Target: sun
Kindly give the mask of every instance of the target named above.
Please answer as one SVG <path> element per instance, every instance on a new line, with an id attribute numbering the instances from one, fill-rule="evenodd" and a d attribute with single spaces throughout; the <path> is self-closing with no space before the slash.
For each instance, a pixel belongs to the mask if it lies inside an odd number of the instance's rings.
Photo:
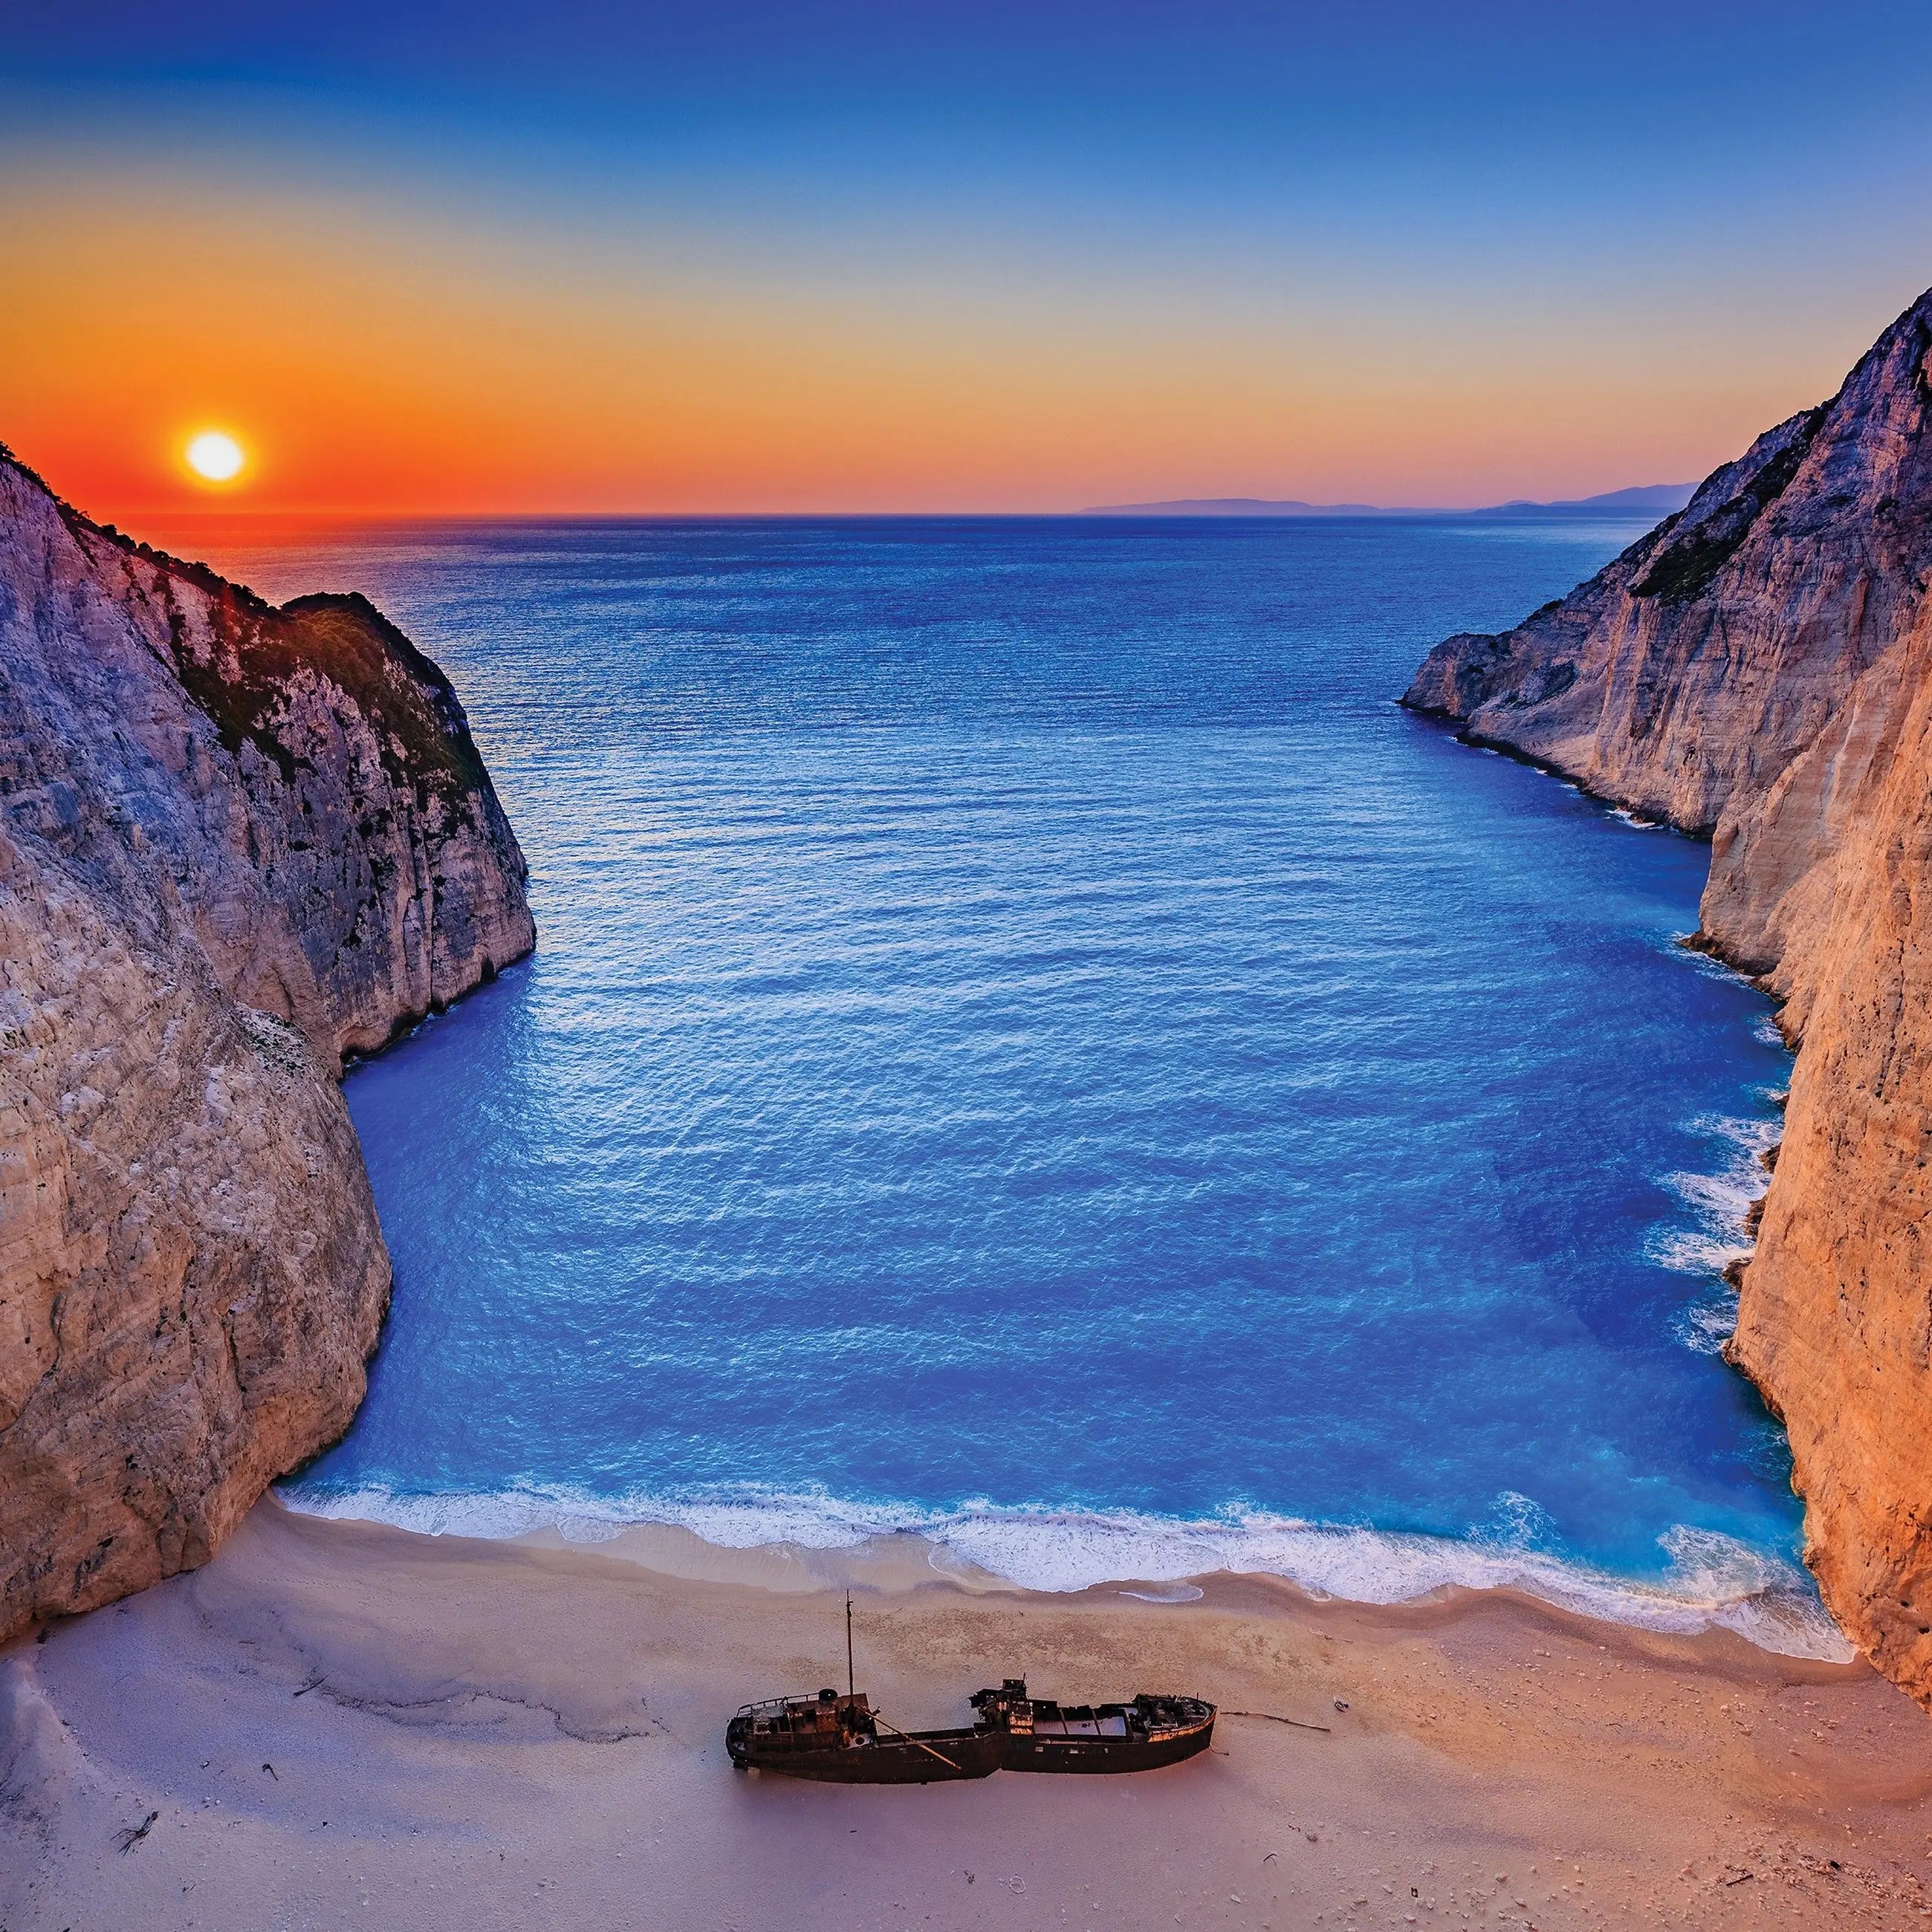
<path id="1" fill-rule="evenodd" d="M 184 454 L 189 467 L 198 476 L 209 482 L 224 483 L 232 481 L 242 470 L 246 460 L 242 448 L 233 437 L 222 431 L 210 430 L 197 434 L 188 443 Z"/>

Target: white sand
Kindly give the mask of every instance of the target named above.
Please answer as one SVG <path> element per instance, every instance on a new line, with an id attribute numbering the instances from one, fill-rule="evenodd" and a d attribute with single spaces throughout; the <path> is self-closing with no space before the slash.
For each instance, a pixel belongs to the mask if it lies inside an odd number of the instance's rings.
<path id="1" fill-rule="evenodd" d="M 1390 1610 L 1318 1602 L 1274 1581 L 1208 1577 L 1196 1602 L 1150 1605 L 1108 1589 L 1050 1598 L 935 1574 L 910 1539 L 859 1556 L 860 1682 L 901 1725 L 965 1722 L 970 1690 L 1023 1670 L 1038 1693 L 1086 1698 L 1168 1688 L 1330 1726 L 1327 1732 L 1224 1715 L 1212 1756 L 1124 1780 L 1024 1778 L 902 1790 L 823 1787 L 734 1773 L 722 1746 L 724 1719 L 746 1698 L 832 1682 L 843 1667 L 840 1577 L 828 1558 L 714 1551 L 677 1532 L 644 1533 L 595 1550 L 466 1541 L 293 1516 L 268 1502 L 208 1568 L 0 1655 L 0 1928 L 19 1932 L 186 1928 L 898 1928 L 1804 1926 L 1920 1924 L 1932 1810 L 1932 1721 L 1864 1668 L 1774 1658 L 1725 1633 L 1670 1638 L 1594 1623 L 1498 1592 Z M 117 1838 L 153 1814 L 148 1833 L 124 1852 Z"/>

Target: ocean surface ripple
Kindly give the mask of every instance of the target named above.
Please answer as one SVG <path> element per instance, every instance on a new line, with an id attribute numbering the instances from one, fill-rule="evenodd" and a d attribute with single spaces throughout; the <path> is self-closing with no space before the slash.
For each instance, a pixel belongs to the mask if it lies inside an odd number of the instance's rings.
<path id="1" fill-rule="evenodd" d="M 532 864 L 538 954 L 349 1081 L 396 1270 L 394 1309 L 355 1427 L 283 1492 L 298 1507 L 491 1534 L 547 1526 L 594 1538 L 637 1520 L 682 1522 L 719 1544 L 836 1544 L 904 1528 L 1014 1581 L 1050 1588 L 1251 1568 L 1369 1600 L 1488 1582 L 1669 1628 L 1720 1621 L 1780 1648 L 1840 1654 L 1802 1568 L 1783 1438 L 1714 1348 L 1731 1318 L 1722 1282 L 1788 1069 L 1757 994 L 1674 943 L 1695 926 L 1705 848 L 1624 821 L 1542 774 L 1465 748 L 1388 702 L 1427 646 L 1456 628 L 1497 627 L 1573 584 L 1638 533 L 1628 523 L 852 521 L 554 524 L 202 532 L 200 548 L 271 595 L 355 586 L 372 592 L 452 673 Z"/>

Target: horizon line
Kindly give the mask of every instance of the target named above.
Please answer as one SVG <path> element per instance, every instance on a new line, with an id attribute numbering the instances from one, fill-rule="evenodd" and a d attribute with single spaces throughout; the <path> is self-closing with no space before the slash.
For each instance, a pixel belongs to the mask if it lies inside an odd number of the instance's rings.
<path id="1" fill-rule="evenodd" d="M 1636 515 L 1651 513 L 1646 506 L 1592 502 L 1588 499 L 1514 499 L 1461 505 L 1292 504 L 1293 500 L 1236 499 L 1177 499 L 1147 504 L 1085 505 L 1069 508 L 353 508 L 330 505 L 270 505 L 158 502 L 122 508 L 116 518 L 98 516 L 76 503 L 71 506 L 100 526 L 122 529 L 127 518 L 261 520 L 302 518 L 352 523 L 606 522 L 610 523 L 869 520 L 1132 520 L 1281 522 L 1334 521 L 1358 518 L 1440 518 L 1544 511 Z M 1222 502 L 1262 506 L 1222 510 L 1211 507 Z"/>

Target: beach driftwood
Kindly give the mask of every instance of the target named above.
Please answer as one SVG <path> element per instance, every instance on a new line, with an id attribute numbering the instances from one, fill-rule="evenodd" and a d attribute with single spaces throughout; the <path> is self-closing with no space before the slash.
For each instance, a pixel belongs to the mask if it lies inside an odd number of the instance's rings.
<path id="1" fill-rule="evenodd" d="M 117 1834 L 118 1849 L 124 1855 L 146 1838 L 158 1818 L 158 1810 L 150 1811 L 139 1826 L 124 1828 Z"/>

